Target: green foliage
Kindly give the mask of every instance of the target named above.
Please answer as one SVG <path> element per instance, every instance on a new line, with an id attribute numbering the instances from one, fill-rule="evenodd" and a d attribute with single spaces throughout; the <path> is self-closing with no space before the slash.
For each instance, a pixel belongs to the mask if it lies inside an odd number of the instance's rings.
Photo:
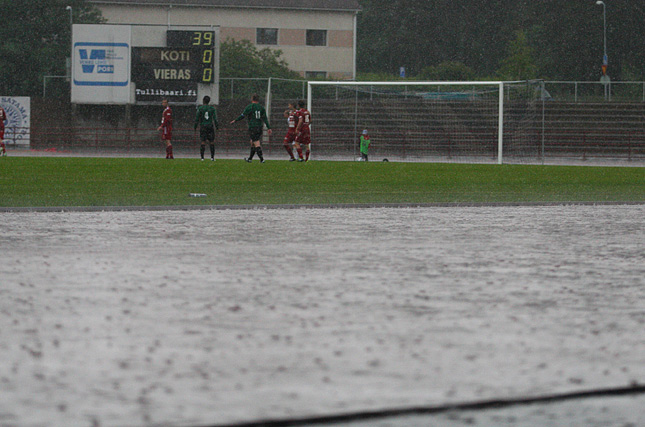
<path id="1" fill-rule="evenodd" d="M 409 75 L 423 75 L 438 64 L 459 62 L 472 69 L 479 80 L 496 74 L 558 80 L 598 80 L 603 53 L 603 8 L 592 1 L 535 0 L 492 0 L 485 2 L 469 2 L 449 0 L 420 1 L 416 0 L 359 0 L 362 9 L 358 17 L 358 71 L 396 74 L 400 66 L 406 66 Z M 642 47 L 645 31 L 644 9 L 639 1 L 606 1 L 609 72 L 613 80 L 628 80 L 633 74 L 621 75 L 628 70 L 642 70 L 645 59 L 645 51 Z"/>
<path id="2" fill-rule="evenodd" d="M 645 80 L 645 68 L 641 69 L 634 65 L 629 64 L 625 63 L 627 64 L 623 64 L 621 75 L 625 81 L 641 81 Z"/>
<path id="3" fill-rule="evenodd" d="M 289 79 L 302 79 L 299 74 L 290 70 L 288 65 L 284 59 L 281 59 L 282 51 L 269 48 L 265 48 L 258 50 L 254 44 L 247 40 L 242 40 L 238 41 L 228 38 L 220 44 L 220 77 L 268 78 L 269 77 Z"/>
<path id="4" fill-rule="evenodd" d="M 497 73 L 500 80 L 529 80 L 538 78 L 538 70 L 534 60 L 534 50 L 529 46 L 527 36 L 523 30 L 516 31 L 516 38 L 509 43 L 508 52 L 508 56 L 501 61 L 501 66 Z"/>
<path id="5" fill-rule="evenodd" d="M 220 43 L 220 78 L 234 78 L 234 88 L 227 83 L 221 85 L 220 96 L 224 98 L 235 97 L 243 93 L 245 98 L 252 93 L 264 94 L 267 89 L 267 79 L 271 77 L 278 80 L 273 81 L 272 91 L 276 97 L 291 99 L 302 97 L 302 84 L 291 80 L 304 80 L 298 73 L 290 70 L 285 60 L 281 59 L 282 51 L 268 48 L 258 50 L 254 44 L 247 40 L 238 41 L 228 38 Z M 239 78 L 246 78 L 254 80 L 239 80 Z"/>
<path id="6" fill-rule="evenodd" d="M 203 204 L 210 205 L 380 203 L 455 203 L 613 201 L 645 201 L 645 186 L 640 168 L 445 164 L 398 162 L 357 162 L 315 161 L 304 164 L 285 161 L 254 162 L 249 164 L 241 160 L 219 160 L 215 162 L 201 162 L 195 159 L 179 159 L 168 161 L 164 159 L 122 158 L 0 157 L 0 207 L 57 206 L 159 206 Z M 206 198 L 190 198 L 188 193 L 206 193 Z M 298 183 L 298 190 L 294 191 L 293 183 Z"/>
<path id="7" fill-rule="evenodd" d="M 419 80 L 438 81 L 471 81 L 476 79 L 476 73 L 472 69 L 461 62 L 453 61 L 447 61 L 435 66 L 425 67 L 418 76 Z"/>
<path id="8" fill-rule="evenodd" d="M 383 72 L 368 72 L 366 73 L 357 73 L 356 81 L 368 81 L 372 82 L 377 81 L 406 81 L 397 75 L 395 75 Z"/>
<path id="9" fill-rule="evenodd" d="M 361 0 L 362 11 L 358 19 L 358 70 L 374 72 L 381 71 L 395 73 L 401 65 L 406 67 L 410 75 L 419 75 L 424 68 L 446 62 L 461 62 L 472 68 L 479 75 L 486 75 L 496 66 L 500 59 L 500 52 L 495 49 L 500 40 L 507 40 L 512 32 L 506 25 L 499 25 L 510 21 L 512 7 L 504 7 L 501 3 L 511 3 L 498 0 L 487 1 L 484 8 L 480 2 L 464 2 L 449 0 L 437 0 L 421 2 L 412 0 Z"/>
<path id="10" fill-rule="evenodd" d="M 70 56 L 71 44 L 70 12 L 66 6 L 72 6 L 73 23 L 100 23 L 104 22 L 98 9 L 83 0 L 54 0 L 26 1 L 0 0 L 0 8 L 2 16 L 2 23 L 0 27 L 0 94 L 14 96 L 33 96 L 42 93 L 43 75 L 66 75 L 66 58 Z"/>

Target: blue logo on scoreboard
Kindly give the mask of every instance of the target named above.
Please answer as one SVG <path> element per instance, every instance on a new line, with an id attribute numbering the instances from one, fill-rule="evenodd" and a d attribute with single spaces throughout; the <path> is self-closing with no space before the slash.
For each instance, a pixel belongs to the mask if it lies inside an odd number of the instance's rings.
<path id="1" fill-rule="evenodd" d="M 74 43 L 74 84 L 84 86 L 127 86 L 129 82 L 129 64 L 130 48 L 127 43 Z"/>
<path id="2" fill-rule="evenodd" d="M 108 63 L 108 51 L 105 49 L 93 49 L 89 51 L 89 57 L 87 49 L 79 49 L 80 63 L 84 74 L 92 73 L 96 70 L 97 73 L 107 73 L 114 74 L 114 65 Z"/>

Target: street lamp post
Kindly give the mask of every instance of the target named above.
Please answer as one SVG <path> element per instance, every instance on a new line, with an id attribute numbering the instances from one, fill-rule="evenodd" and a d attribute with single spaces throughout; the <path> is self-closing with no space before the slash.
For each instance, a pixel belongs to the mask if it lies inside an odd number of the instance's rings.
<path id="1" fill-rule="evenodd" d="M 70 5 L 66 6 L 66 10 L 70 11 L 69 12 L 70 18 L 70 26 L 73 25 L 73 10 L 72 6 L 68 6 Z"/>
<path id="2" fill-rule="evenodd" d="M 69 11 L 70 25 L 70 56 L 67 60 L 67 75 L 71 80 L 71 67 L 73 52 L 73 10 L 72 6 L 67 5 L 65 9 Z"/>
<path id="3" fill-rule="evenodd" d="M 602 71 L 601 82 L 603 83 L 605 90 L 605 98 L 606 100 L 610 98 L 609 88 L 610 80 L 609 76 L 606 73 L 608 65 L 607 44 L 607 36 L 606 13 L 606 5 L 604 1 L 600 0 L 596 1 L 596 5 L 602 5 L 603 9 L 603 54 Z"/>
<path id="4" fill-rule="evenodd" d="M 595 3 L 598 5 L 602 5 L 603 7 L 603 25 L 604 57 L 604 61 L 607 61 L 607 39 L 606 32 L 607 28 L 606 23 L 606 5 L 603 1 L 599 0 Z"/>

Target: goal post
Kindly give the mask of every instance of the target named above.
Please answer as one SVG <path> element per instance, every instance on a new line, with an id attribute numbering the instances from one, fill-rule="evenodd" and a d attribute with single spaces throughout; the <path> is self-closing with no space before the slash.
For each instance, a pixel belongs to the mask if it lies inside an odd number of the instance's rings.
<path id="1" fill-rule="evenodd" d="M 308 81 L 307 106 L 312 115 L 312 138 L 318 154 L 328 157 L 356 156 L 358 136 L 363 129 L 369 129 L 375 153 L 392 158 L 458 162 L 525 162 L 538 151 L 535 146 L 535 131 L 536 103 L 535 82 L 519 81 L 436 81 L 404 82 Z"/>

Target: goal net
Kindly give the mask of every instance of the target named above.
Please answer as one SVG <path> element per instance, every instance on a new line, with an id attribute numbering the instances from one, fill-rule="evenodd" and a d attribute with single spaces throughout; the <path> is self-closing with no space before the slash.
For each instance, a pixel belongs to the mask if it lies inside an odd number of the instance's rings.
<path id="1" fill-rule="evenodd" d="M 312 149 L 318 157 L 353 159 L 359 155 L 358 140 L 363 129 L 367 129 L 371 137 L 370 158 L 376 160 L 382 159 L 451 162 L 486 163 L 528 163 L 540 161 L 542 104 L 540 100 L 541 82 L 408 82 L 404 84 L 393 82 L 333 82 L 311 81 L 308 85 L 308 108 L 312 114 Z"/>

